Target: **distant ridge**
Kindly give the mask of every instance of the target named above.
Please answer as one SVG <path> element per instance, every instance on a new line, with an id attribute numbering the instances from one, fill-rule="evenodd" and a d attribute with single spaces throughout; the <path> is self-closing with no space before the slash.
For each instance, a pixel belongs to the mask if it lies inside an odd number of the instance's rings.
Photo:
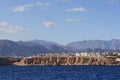
<path id="1" fill-rule="evenodd" d="M 91 50 L 99 48 L 100 49 L 107 49 L 111 50 L 109 49 L 115 50 L 119 49 L 120 51 L 120 40 L 118 39 L 113 39 L 111 40 L 106 41 L 102 40 L 87 40 L 76 42 L 72 42 L 68 44 L 67 43 L 67 47 L 69 47 L 76 51 L 87 49 L 93 49 Z"/>
<path id="2" fill-rule="evenodd" d="M 17 42 L 9 40 L 3 39 L 1 39 L 0 42 L 0 56 L 10 56 L 12 55 L 16 56 L 14 55 L 19 56 L 26 56 L 35 55 L 39 53 L 56 53 L 71 52 L 82 52 L 80 51 L 89 52 L 100 52 L 109 51 L 107 52 L 115 51 L 120 52 L 120 40 L 118 39 L 114 39 L 106 41 L 102 40 L 87 40 L 75 42 L 72 42 L 64 46 L 60 44 L 53 42 L 41 40 L 37 40 L 23 41 L 17 41 Z"/>
<path id="3" fill-rule="evenodd" d="M 39 53 L 53 53 L 57 52 L 58 53 L 67 52 L 67 49 L 63 48 L 65 47 L 61 45 L 53 42 L 44 41 L 42 40 L 38 40 L 24 41 L 19 41 L 17 42 L 9 40 L 0 40 L 0 55 L 3 56 L 8 56 L 12 55 L 17 56 L 26 56 L 35 55 Z"/>

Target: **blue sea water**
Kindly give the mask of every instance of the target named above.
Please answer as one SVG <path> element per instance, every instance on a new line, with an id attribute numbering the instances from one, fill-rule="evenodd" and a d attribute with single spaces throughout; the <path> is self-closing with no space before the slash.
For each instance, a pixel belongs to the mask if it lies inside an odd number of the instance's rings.
<path id="1" fill-rule="evenodd" d="M 120 80 L 120 66 L 26 66 L 22 67 L 14 66 L 0 66 L 0 80 Z"/>

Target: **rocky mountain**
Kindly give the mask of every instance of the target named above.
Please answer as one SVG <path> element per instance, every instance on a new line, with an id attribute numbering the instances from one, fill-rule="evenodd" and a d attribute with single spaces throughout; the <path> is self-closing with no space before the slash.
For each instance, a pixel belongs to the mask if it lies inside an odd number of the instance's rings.
<path id="1" fill-rule="evenodd" d="M 72 42 L 67 45 L 67 47 L 69 47 L 73 49 L 75 51 L 86 50 L 87 49 L 94 50 L 98 49 L 105 50 L 120 50 L 120 40 L 114 39 L 106 41 L 100 40 L 88 40 L 87 42 L 87 40 L 76 42 Z"/>
<path id="2" fill-rule="evenodd" d="M 27 46 L 34 46 L 41 45 L 46 47 L 49 46 L 54 45 L 63 46 L 57 43 L 48 41 L 40 40 L 31 40 L 29 41 L 19 41 L 16 43 L 21 44 Z"/>
<path id="3" fill-rule="evenodd" d="M 70 52 L 79 52 L 83 51 L 90 52 L 100 52 L 109 51 L 107 52 L 115 51 L 120 52 L 120 40 L 115 39 L 107 41 L 99 40 L 88 40 L 87 42 L 87 40 L 76 42 L 72 42 L 65 46 L 58 44 L 58 43 L 41 40 L 37 40 L 25 41 L 19 41 L 17 42 L 9 40 L 0 40 L 0 56 L 12 56 L 10 55 L 19 56 L 26 56 L 35 55 L 39 53 L 55 53 Z"/>
<path id="4" fill-rule="evenodd" d="M 16 42 L 9 40 L 0 40 L 0 55 L 3 56 L 7 56 L 12 55 L 16 56 L 14 55 L 19 56 L 26 56 L 35 55 L 39 53 L 46 53 L 50 52 L 54 53 L 55 52 L 60 53 L 65 52 L 68 50 L 64 49 L 64 46 L 58 44 L 53 42 L 51 42 L 40 40 L 26 41 L 22 41 Z"/>
<path id="5" fill-rule="evenodd" d="M 59 53 L 67 51 L 68 50 L 64 48 L 66 47 L 57 43 L 48 41 L 40 40 L 32 40 L 30 41 L 22 41 L 16 42 L 20 45 L 23 45 L 27 47 L 28 47 L 32 46 L 30 47 L 35 46 L 40 46 L 40 45 L 47 49 L 46 53 L 47 52 L 51 52 L 54 53 L 55 52 Z"/>
<path id="6" fill-rule="evenodd" d="M 21 45 L 16 42 L 8 40 L 0 40 L 0 55 L 6 56 L 7 54 L 7 56 L 11 55 L 15 55 L 13 56 L 17 55 L 21 56 L 34 55 L 36 53 L 42 52 L 46 52 L 48 50 L 43 46 L 39 45 L 35 46 L 27 46 Z"/>

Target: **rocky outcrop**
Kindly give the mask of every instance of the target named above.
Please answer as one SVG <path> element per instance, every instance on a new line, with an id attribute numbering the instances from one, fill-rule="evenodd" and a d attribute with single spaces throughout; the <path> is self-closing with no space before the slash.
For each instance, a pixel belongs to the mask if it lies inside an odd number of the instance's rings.
<path id="1" fill-rule="evenodd" d="M 23 59 L 19 62 L 17 62 L 17 61 L 13 63 L 13 65 L 18 66 L 27 66 L 27 64 L 25 64 L 25 60 Z"/>
<path id="2" fill-rule="evenodd" d="M 5 58 L 0 58 L 0 65 L 12 65 L 12 63 L 9 59 Z"/>
<path id="3" fill-rule="evenodd" d="M 108 57 L 104 58 L 93 57 L 85 56 L 38 56 L 40 57 L 36 57 L 28 58 L 24 59 L 24 64 L 27 65 L 41 65 L 39 66 L 44 65 L 116 65 L 119 63 L 116 63 L 115 58 L 109 58 L 111 57 L 106 58 Z"/>

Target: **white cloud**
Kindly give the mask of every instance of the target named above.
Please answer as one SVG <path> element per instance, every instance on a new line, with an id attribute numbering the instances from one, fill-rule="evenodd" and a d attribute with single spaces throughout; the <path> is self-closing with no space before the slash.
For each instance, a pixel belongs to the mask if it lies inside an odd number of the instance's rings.
<path id="1" fill-rule="evenodd" d="M 66 9 L 66 11 L 75 12 L 85 12 L 89 11 L 85 8 L 81 7 L 77 8 L 72 8 Z"/>
<path id="2" fill-rule="evenodd" d="M 32 5 L 30 4 L 25 4 L 27 5 L 23 5 L 17 6 L 11 9 L 10 11 L 15 12 L 22 12 L 26 11 L 30 9 L 31 6 L 32 8 Z"/>
<path id="3" fill-rule="evenodd" d="M 10 9 L 11 12 L 24 12 L 29 10 L 33 7 L 40 6 L 44 8 L 48 7 L 50 4 L 51 3 L 45 2 L 47 3 L 39 2 L 35 2 L 37 3 L 28 4 L 16 6 Z"/>
<path id="4" fill-rule="evenodd" d="M 0 22 L 0 26 L 8 26 L 8 23 L 4 22 Z"/>
<path id="5" fill-rule="evenodd" d="M 9 34 L 13 34 L 22 33 L 28 31 L 27 29 L 17 26 L 10 26 L 12 27 L 8 27 L 5 31 L 5 33 Z"/>
<path id="6" fill-rule="evenodd" d="M 7 26 L 5 27 L 0 28 L 0 33 L 5 34 L 16 34 L 26 32 L 29 30 L 22 27 L 9 24 L 7 22 L 3 22 L 5 23 L 0 25 L 3 26 Z M 1 21 L 0 23 L 2 23 Z"/>
<path id="7" fill-rule="evenodd" d="M 69 22 L 80 22 L 80 19 L 76 18 L 70 18 L 65 21 Z"/>
<path id="8" fill-rule="evenodd" d="M 44 11 L 48 9 L 51 4 L 47 2 L 46 3 L 40 2 L 36 2 L 35 6 L 38 6 L 41 10 L 45 10 Z"/>
<path id="9" fill-rule="evenodd" d="M 36 6 L 44 6 L 45 7 L 50 5 L 50 3 L 46 2 L 47 3 L 40 2 L 36 2 Z"/>
<path id="10" fill-rule="evenodd" d="M 43 22 L 43 24 L 44 26 L 49 28 L 50 27 L 56 27 L 58 25 L 56 23 L 49 21 L 47 22 Z"/>

